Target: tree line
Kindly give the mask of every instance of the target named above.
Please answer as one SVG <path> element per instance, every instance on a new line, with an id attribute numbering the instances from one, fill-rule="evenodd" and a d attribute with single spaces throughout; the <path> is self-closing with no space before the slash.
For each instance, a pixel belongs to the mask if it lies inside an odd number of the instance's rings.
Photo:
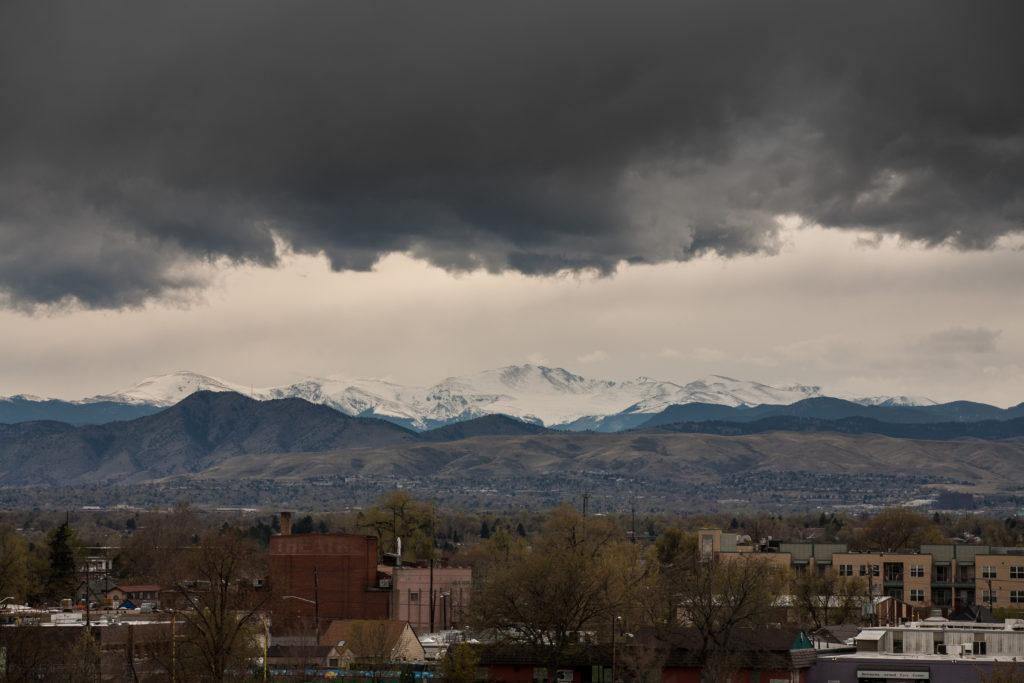
<path id="1" fill-rule="evenodd" d="M 443 555 L 453 564 L 475 569 L 470 623 L 521 649 L 553 674 L 561 660 L 596 643 L 626 642 L 615 665 L 635 680 L 644 680 L 660 667 L 665 650 L 640 647 L 635 635 L 643 629 L 666 642 L 682 627 L 694 634 L 699 664 L 709 673 L 733 666 L 727 655 L 742 634 L 779 619 L 779 596 L 791 596 L 790 612 L 808 629 L 859 618 L 859 606 L 868 594 L 864 579 L 817 572 L 794 573 L 757 551 L 713 563 L 698 549 L 696 528 L 715 526 L 709 519 L 587 515 L 569 504 L 542 513 L 476 514 L 443 511 L 403 490 L 388 493 L 366 510 L 298 517 L 293 533 L 333 531 L 376 534 L 382 552 L 397 552 L 400 538 L 404 558 L 431 560 Z M 172 510 L 134 514 L 126 519 L 116 556 L 115 575 L 122 582 L 154 583 L 171 589 L 179 605 L 181 646 L 163 654 L 169 671 L 180 671 L 181 679 L 223 680 L 224 672 L 242 670 L 254 657 L 267 593 L 256 590 L 254 580 L 266 577 L 266 541 L 275 530 L 275 516 L 261 515 L 231 521 L 181 503 Z M 748 538 L 755 548 L 766 538 L 780 539 L 813 527 L 820 541 L 846 538 L 852 549 L 889 551 L 942 541 L 966 521 L 895 507 L 868 518 L 821 513 L 818 517 L 786 518 L 768 515 L 730 518 L 717 525 Z M 87 548 L 67 516 L 34 542 L 7 522 L 0 523 L 0 595 L 40 604 L 76 594 L 84 578 L 80 570 Z M 979 538 L 1009 541 L 1017 534 L 1015 520 L 966 519 Z M 452 652 L 451 667 L 469 671 L 464 653 Z"/>

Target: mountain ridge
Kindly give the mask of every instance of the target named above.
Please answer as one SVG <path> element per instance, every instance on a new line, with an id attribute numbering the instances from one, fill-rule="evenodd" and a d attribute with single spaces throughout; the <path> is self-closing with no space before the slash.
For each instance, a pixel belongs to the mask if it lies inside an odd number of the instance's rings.
<path id="1" fill-rule="evenodd" d="M 806 397 L 820 395 L 820 387 L 799 385 L 779 388 L 713 374 L 685 385 L 643 377 L 622 381 L 589 379 L 560 368 L 523 364 L 446 378 L 430 386 L 405 386 L 374 379 L 355 379 L 339 376 L 311 377 L 289 385 L 273 387 L 252 387 L 187 371 L 148 377 L 129 388 L 74 401 L 44 403 L 25 397 L 0 400 L 0 422 L 58 417 L 77 424 L 94 423 L 102 419 L 131 419 L 146 411 L 171 406 L 198 390 L 231 391 L 260 400 L 294 397 L 322 403 L 352 416 L 381 418 L 420 432 L 490 414 L 506 414 L 522 421 L 566 429 L 611 428 L 601 426 L 600 419 L 623 414 L 622 425 L 637 426 L 639 415 L 653 415 L 671 405 L 701 401 L 735 406 L 749 406 L 765 403 L 789 403 Z M 107 406 L 102 416 L 97 406 Z"/>
<path id="2" fill-rule="evenodd" d="M 1024 404 L 1007 409 L 965 401 L 940 404 L 925 398 L 904 396 L 843 399 L 824 395 L 818 385 L 794 385 L 781 388 L 714 374 L 685 384 L 642 377 L 620 382 L 587 378 L 560 368 L 528 364 L 507 366 L 470 375 L 450 377 L 427 387 L 405 386 L 382 380 L 341 377 L 308 378 L 286 386 L 256 388 L 186 371 L 148 377 L 127 389 L 70 402 L 23 396 L 0 399 L 0 423 L 53 419 L 81 425 L 133 419 L 173 405 L 197 391 L 233 392 L 259 400 L 298 398 L 330 407 L 352 417 L 378 418 L 420 433 L 490 415 L 505 414 L 517 420 L 559 430 L 613 432 L 679 422 L 711 419 L 742 422 L 785 414 L 826 419 L 868 417 L 887 422 L 934 422 L 950 420 L 970 421 L 1011 418 L 1024 414 Z"/>
<path id="3" fill-rule="evenodd" d="M 710 443 L 709 438 L 752 438 L 774 433 L 772 440 L 793 443 L 794 452 L 806 452 L 815 441 L 848 438 L 848 444 L 913 442 L 915 452 L 972 452 L 975 463 L 985 452 L 1011 454 L 1021 464 L 1021 472 L 1012 476 L 1024 481 L 1024 417 L 1000 421 L 887 423 L 861 416 L 832 420 L 796 415 L 766 417 L 745 423 L 716 420 L 658 426 L 612 434 L 554 431 L 504 415 L 490 415 L 420 434 L 380 419 L 347 416 L 330 407 L 295 398 L 260 401 L 232 392 L 199 391 L 161 412 L 127 421 L 77 427 L 53 421 L 0 425 L 0 486 L 131 483 L 203 475 L 230 461 L 239 463 L 246 476 L 266 476 L 268 472 L 311 473 L 302 463 L 317 464 L 315 470 L 368 472 L 380 476 L 433 476 L 437 467 L 477 469 L 482 462 L 505 473 L 518 467 L 541 468 L 534 476 L 543 476 L 553 456 L 564 467 L 577 466 L 595 470 L 644 469 L 669 468 L 685 443 Z M 704 466 L 739 472 L 745 462 L 739 450 L 726 462 Z M 850 403 L 829 399 L 807 399 L 807 404 L 824 403 L 833 407 Z M 506 464 L 495 459 L 499 452 L 513 459 Z M 1014 463 L 999 464 L 1016 472 Z"/>

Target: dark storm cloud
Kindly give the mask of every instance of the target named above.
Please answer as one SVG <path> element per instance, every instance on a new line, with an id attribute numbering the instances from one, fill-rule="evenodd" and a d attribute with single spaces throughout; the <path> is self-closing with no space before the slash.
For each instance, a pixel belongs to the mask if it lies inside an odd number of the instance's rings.
<path id="1" fill-rule="evenodd" d="M 730 255 L 773 249 L 777 214 L 790 213 L 834 227 L 865 228 L 926 242 L 981 249 L 1024 225 L 1024 93 L 1019 85 L 1024 14 L 1019 3 L 836 3 L 732 2 L 680 3 L 518 2 L 498 3 L 178 2 L 39 3 L 26 1 L 0 5 L 0 294 L 16 307 L 73 299 L 94 307 L 119 307 L 202 285 L 186 274 L 196 259 L 275 263 L 275 233 L 301 252 L 326 252 L 335 268 L 366 269 L 385 253 L 405 250 L 446 268 L 547 273 L 567 268 L 612 271 L 618 263 L 684 260 L 709 251 Z"/>

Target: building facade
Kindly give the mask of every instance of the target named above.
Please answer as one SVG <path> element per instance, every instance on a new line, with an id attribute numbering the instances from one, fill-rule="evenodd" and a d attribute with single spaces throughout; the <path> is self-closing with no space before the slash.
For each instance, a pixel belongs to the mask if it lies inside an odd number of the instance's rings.
<path id="1" fill-rule="evenodd" d="M 463 625 L 469 606 L 472 569 L 447 567 L 433 568 L 388 567 L 392 571 L 391 618 L 409 622 L 418 634 L 458 628 Z"/>
<path id="2" fill-rule="evenodd" d="M 928 619 L 892 628 L 873 628 L 862 630 L 856 637 L 856 652 L 828 654 L 821 653 L 808 675 L 808 683 L 827 683 L 834 681 L 857 683 L 889 683 L 893 681 L 930 681 L 934 683 L 970 683 L 989 679 L 1001 667 L 1018 667 L 1018 663 L 1024 656 L 1024 622 L 1017 620 L 985 624 L 949 621 L 939 618 Z"/>
<path id="3" fill-rule="evenodd" d="M 935 608 L 947 613 L 972 605 L 982 605 L 991 609 L 1024 609 L 1024 548 L 998 547 L 981 544 L 923 544 L 919 548 L 893 552 L 851 552 L 844 543 L 770 542 L 759 548 L 738 543 L 738 535 L 711 528 L 698 531 L 699 550 L 703 558 L 720 558 L 752 553 L 798 572 L 835 572 L 840 575 L 861 578 L 867 582 L 874 597 L 889 596 L 922 610 Z"/>
<path id="4" fill-rule="evenodd" d="M 284 534 L 270 538 L 269 563 L 270 579 L 275 625 L 288 630 L 313 627 L 317 618 L 324 626 L 332 619 L 386 619 L 388 615 L 390 588 L 386 577 L 377 575 L 377 537 L 347 534 L 310 534 L 294 535 Z"/>

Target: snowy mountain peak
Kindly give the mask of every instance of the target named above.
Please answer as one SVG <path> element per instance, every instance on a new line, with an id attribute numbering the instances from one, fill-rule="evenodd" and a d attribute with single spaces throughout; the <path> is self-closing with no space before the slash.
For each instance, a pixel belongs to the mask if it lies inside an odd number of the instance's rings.
<path id="1" fill-rule="evenodd" d="M 684 388 L 693 399 L 681 403 L 696 402 L 737 406 L 754 406 L 762 404 L 787 404 L 807 398 L 821 396 L 820 387 L 797 385 L 785 388 L 777 388 L 757 382 L 739 380 L 719 375 L 711 375 L 700 380 L 688 383 Z"/>
<path id="2" fill-rule="evenodd" d="M 877 396 L 853 399 L 854 402 L 867 406 L 894 407 L 906 407 L 938 405 L 936 401 L 925 397 L 900 395 L 891 397 L 887 396 Z"/>
<path id="3" fill-rule="evenodd" d="M 511 387 L 521 387 L 544 391 L 552 390 L 561 393 L 577 393 L 590 391 L 596 386 L 607 386 L 615 383 L 603 381 L 588 379 L 559 368 L 551 368 L 543 366 L 523 365 L 525 366 L 509 366 L 503 369 L 503 376 Z"/>
<path id="4" fill-rule="evenodd" d="M 91 397 L 81 402 L 88 403 L 103 401 L 112 401 L 131 404 L 147 404 L 161 406 L 170 406 L 198 391 L 205 390 L 222 392 L 233 391 L 247 395 L 251 392 L 243 387 L 218 379 L 187 371 L 180 371 L 165 375 L 151 376 L 133 386 L 109 395 Z"/>
<path id="5" fill-rule="evenodd" d="M 645 377 L 619 382 L 587 378 L 559 368 L 524 363 L 464 376 L 449 377 L 428 387 L 404 386 L 377 379 L 354 379 L 337 375 L 320 378 L 308 378 L 290 385 L 256 389 L 188 371 L 149 377 L 134 386 L 112 394 L 85 399 L 81 403 L 104 401 L 169 406 L 200 390 L 233 391 L 262 400 L 296 397 L 324 404 L 351 415 L 381 417 L 419 430 L 497 413 L 548 426 L 571 425 L 578 429 L 610 416 L 639 416 L 656 414 L 675 404 L 702 403 L 748 407 L 763 404 L 790 404 L 803 399 L 822 396 L 819 386 L 794 385 L 781 388 L 714 374 L 684 385 Z M 933 405 L 928 399 L 901 396 L 858 399 L 866 405 Z"/>

